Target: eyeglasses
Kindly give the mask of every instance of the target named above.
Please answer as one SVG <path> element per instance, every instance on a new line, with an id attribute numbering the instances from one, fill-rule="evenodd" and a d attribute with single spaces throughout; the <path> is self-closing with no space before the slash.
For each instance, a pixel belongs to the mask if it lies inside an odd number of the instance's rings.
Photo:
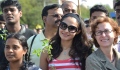
<path id="1" fill-rule="evenodd" d="M 69 27 L 65 22 L 61 22 L 59 26 L 59 28 L 64 29 L 62 30 L 66 30 L 68 27 L 68 31 L 72 33 L 74 33 L 78 31 L 78 28 L 74 26 L 70 25 Z"/>
<path id="2" fill-rule="evenodd" d="M 76 10 L 72 9 L 66 9 L 63 11 L 68 12 L 77 13 Z"/>
<path id="3" fill-rule="evenodd" d="M 103 33 L 103 32 L 107 35 L 111 33 L 113 30 L 105 29 L 107 30 L 102 31 L 100 30 L 95 32 L 95 35 L 98 36 L 102 35 Z"/>
<path id="4" fill-rule="evenodd" d="M 60 17 L 64 16 L 63 15 L 57 14 L 47 14 L 57 18 Z"/>
<path id="5" fill-rule="evenodd" d="M 86 27 L 90 27 L 90 25 L 88 24 L 86 24 Z"/>

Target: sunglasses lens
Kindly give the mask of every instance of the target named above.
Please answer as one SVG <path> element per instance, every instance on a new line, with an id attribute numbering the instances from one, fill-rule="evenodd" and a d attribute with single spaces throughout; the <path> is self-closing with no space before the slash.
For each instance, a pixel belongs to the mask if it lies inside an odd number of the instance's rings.
<path id="1" fill-rule="evenodd" d="M 68 28 L 69 32 L 72 32 L 73 33 L 77 31 L 77 28 L 74 26 L 69 26 Z"/>
<path id="2" fill-rule="evenodd" d="M 59 27 L 64 30 L 67 28 L 67 24 L 63 22 L 61 22 Z"/>

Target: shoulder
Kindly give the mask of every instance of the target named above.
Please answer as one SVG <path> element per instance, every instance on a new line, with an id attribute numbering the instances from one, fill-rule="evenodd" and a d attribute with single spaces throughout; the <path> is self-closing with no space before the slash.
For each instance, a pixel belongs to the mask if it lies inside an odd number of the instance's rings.
<path id="1" fill-rule="evenodd" d="M 95 51 L 87 57 L 86 61 L 95 61 L 97 59 L 94 57 L 97 57 L 95 53 Z"/>
<path id="2" fill-rule="evenodd" d="M 31 36 L 29 39 L 28 37 L 27 43 L 29 47 L 29 44 L 31 44 L 31 42 L 33 39 L 34 37 L 34 41 L 38 35 L 35 35 Z"/>
<path id="3" fill-rule="evenodd" d="M 26 32 L 34 35 L 37 34 L 31 29 L 26 28 Z"/>
<path id="4" fill-rule="evenodd" d="M 28 70 L 42 70 L 40 68 L 35 65 L 31 65 L 33 66 L 28 67 Z"/>

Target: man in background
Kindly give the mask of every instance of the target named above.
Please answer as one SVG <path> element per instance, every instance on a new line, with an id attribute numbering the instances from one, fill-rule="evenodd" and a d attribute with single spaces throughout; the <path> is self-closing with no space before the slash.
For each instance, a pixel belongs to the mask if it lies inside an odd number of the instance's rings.
<path id="1" fill-rule="evenodd" d="M 0 42 L 1 40 L 0 45 L 0 51 L 1 49 L 0 54 L 0 64 L 3 65 L 1 64 L 7 62 L 7 61 L 4 55 L 4 50 L 5 44 L 4 46 L 5 42 L 5 39 L 7 35 L 11 34 L 12 33 L 18 33 L 24 35 L 26 38 L 27 39 L 31 36 L 35 34 L 36 34 L 36 33 L 29 29 L 25 28 L 25 26 L 20 24 L 20 19 L 22 16 L 22 12 L 20 2 L 19 4 L 18 0 L 5 0 L 1 2 L 1 6 L 3 17 L 6 23 L 5 29 L 7 32 L 3 34 L 6 34 L 6 36 L 4 36 L 5 38 L 0 38 Z"/>
<path id="2" fill-rule="evenodd" d="M 0 18 L 0 29 L 3 30 L 5 26 L 5 22 L 3 18 L 3 15 L 1 13 Z"/>
<path id="3" fill-rule="evenodd" d="M 45 27 L 40 34 L 30 37 L 27 41 L 29 48 L 31 48 L 29 51 L 31 56 L 31 60 L 33 63 L 34 61 L 36 65 L 39 66 L 40 60 L 40 56 L 35 55 L 34 52 L 36 50 L 42 50 L 44 48 L 43 43 L 44 45 L 43 40 L 47 39 L 50 40 L 53 36 L 54 38 L 55 33 L 56 34 L 58 27 L 60 23 L 61 17 L 62 19 L 63 14 L 62 7 L 61 9 L 60 5 L 56 4 L 51 4 L 53 5 L 48 5 L 43 8 L 42 13 L 42 19 Z M 40 54 L 39 52 L 38 54 Z"/>
<path id="4" fill-rule="evenodd" d="M 77 7 L 77 6 L 74 2 L 70 1 L 64 1 L 62 5 L 61 6 L 63 10 L 64 15 L 65 14 L 69 13 L 73 13 L 77 14 L 77 10 L 78 12 Z"/>

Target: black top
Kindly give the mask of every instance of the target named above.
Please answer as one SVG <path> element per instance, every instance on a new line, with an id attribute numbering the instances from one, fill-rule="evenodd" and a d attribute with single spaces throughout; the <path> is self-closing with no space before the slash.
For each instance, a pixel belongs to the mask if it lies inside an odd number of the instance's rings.
<path id="1" fill-rule="evenodd" d="M 4 54 L 5 40 L 4 39 L 0 37 L 0 65 L 3 63 L 7 62 L 7 61 Z M 30 29 L 27 28 L 23 25 L 21 25 L 21 30 L 17 33 L 19 33 L 25 36 L 26 38 L 27 39 L 33 35 L 37 34 L 36 33 Z M 7 32 L 3 32 L 3 30 L 0 30 L 0 34 L 5 34 L 9 35 L 11 33 Z"/>

